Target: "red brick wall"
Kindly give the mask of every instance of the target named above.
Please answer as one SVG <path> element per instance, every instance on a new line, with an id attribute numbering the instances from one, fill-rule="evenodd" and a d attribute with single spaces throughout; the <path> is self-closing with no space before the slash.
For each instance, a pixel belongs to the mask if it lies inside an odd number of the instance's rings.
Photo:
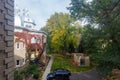
<path id="1" fill-rule="evenodd" d="M 13 48 L 14 44 L 13 39 L 14 41 L 14 0 L 0 0 L 0 80 L 14 80 L 13 74 L 14 66 L 14 55 L 13 50 L 14 50 Z"/>

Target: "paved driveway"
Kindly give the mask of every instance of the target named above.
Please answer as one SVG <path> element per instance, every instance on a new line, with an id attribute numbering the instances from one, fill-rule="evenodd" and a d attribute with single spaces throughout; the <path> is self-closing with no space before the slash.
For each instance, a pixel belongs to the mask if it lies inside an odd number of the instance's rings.
<path id="1" fill-rule="evenodd" d="M 96 70 L 97 69 L 93 69 L 93 70 L 87 72 L 79 73 L 72 73 L 71 78 L 70 76 L 70 80 L 102 80 L 101 76 L 100 76 Z"/>

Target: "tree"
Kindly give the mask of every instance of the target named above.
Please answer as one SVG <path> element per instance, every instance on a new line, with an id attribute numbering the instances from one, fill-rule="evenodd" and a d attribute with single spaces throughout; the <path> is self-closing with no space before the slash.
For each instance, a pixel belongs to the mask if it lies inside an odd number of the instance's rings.
<path id="1" fill-rule="evenodd" d="M 103 69 L 101 70 L 106 74 L 114 68 L 116 68 L 120 67 L 120 48 L 120 29 L 120 0 L 92 0 L 91 2 L 87 2 L 87 0 L 71 0 L 71 7 L 67 8 L 69 9 L 71 14 L 75 19 L 79 19 L 79 20 L 83 19 L 87 20 L 87 23 L 91 26 L 95 25 L 94 26 L 92 30 L 88 30 L 84 32 L 83 31 L 83 35 L 82 39 L 84 42 L 89 41 L 89 44 L 84 44 L 82 45 L 86 45 L 86 49 L 87 53 L 91 53 L 92 57 L 94 60 L 98 64 L 99 69 Z M 93 47 L 95 48 L 89 48 L 89 45 Z M 92 54 L 94 53 L 94 49 L 96 54 Z M 86 34 L 89 33 L 88 35 Z M 90 31 L 92 32 L 89 32 Z M 106 71 L 107 70 L 109 71 Z"/>
<path id="2" fill-rule="evenodd" d="M 46 40 L 47 44 L 46 45 L 47 49 L 47 53 L 52 53 L 51 40 L 50 32 L 48 27 L 44 27 L 40 29 L 42 30 L 40 31 L 43 31 L 47 33 L 47 40 L 46 38 L 47 42 Z"/>
<path id="3" fill-rule="evenodd" d="M 75 27 L 75 25 L 74 25 L 72 17 L 68 14 L 66 13 L 56 13 L 50 17 L 50 20 L 49 18 L 45 27 L 42 28 L 45 28 L 42 30 L 46 31 L 44 30 L 45 29 L 47 29 L 48 32 L 46 33 L 50 33 L 48 35 L 50 36 L 51 42 L 50 40 L 51 45 L 51 49 L 53 49 L 53 51 L 61 53 L 65 53 L 71 50 L 69 49 L 71 48 L 70 46 L 72 45 L 72 48 L 76 48 L 78 40 L 79 40 L 77 36 L 80 32 L 81 27 L 79 26 Z M 73 49 L 72 51 L 74 51 Z"/>

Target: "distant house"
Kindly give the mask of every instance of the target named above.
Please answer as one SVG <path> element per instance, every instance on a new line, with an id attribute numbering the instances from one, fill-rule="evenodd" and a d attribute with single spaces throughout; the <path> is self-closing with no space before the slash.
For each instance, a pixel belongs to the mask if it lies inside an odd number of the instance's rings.
<path id="1" fill-rule="evenodd" d="M 28 59 L 29 56 L 31 59 L 36 59 L 34 58 L 38 57 L 38 56 L 42 51 L 44 47 L 44 51 L 41 59 L 42 59 L 43 62 L 45 62 L 46 51 L 45 46 L 46 48 L 45 44 L 46 46 L 46 40 L 45 42 L 46 38 L 47 37 L 35 34 L 33 34 L 22 32 L 15 32 L 15 41 L 18 41 L 19 43 L 19 44 L 23 42 L 24 46 L 25 44 L 24 48 L 26 52 L 27 53 L 24 53 L 26 55 L 26 59 Z M 15 53 L 14 51 L 15 55 L 17 54 L 18 55 L 17 51 L 16 53 L 16 47 L 15 49 Z M 21 49 L 22 54 L 23 52 Z M 29 52 L 30 50 L 30 54 Z M 19 39 L 21 40 L 18 40 Z M 21 41 L 22 40 L 24 41 Z"/>
<path id="2" fill-rule="evenodd" d="M 46 34 L 43 32 L 35 29 L 36 25 L 33 19 L 32 19 L 24 13 L 25 14 L 20 14 L 18 9 L 15 9 L 15 20 L 14 35 L 14 47 L 15 63 L 15 67 L 20 67 L 25 64 L 28 59 L 34 59 L 38 57 L 40 55 L 39 59 L 40 58 L 41 58 L 40 60 L 45 63 L 46 61 Z"/>
<path id="3" fill-rule="evenodd" d="M 15 62 L 15 67 L 19 67 L 24 65 L 26 61 L 25 62 L 26 58 L 26 48 L 25 41 L 21 38 L 15 37 L 14 40 L 14 51 L 15 55 L 14 53 L 15 58 L 14 56 Z"/>
<path id="4" fill-rule="evenodd" d="M 73 64 L 77 66 L 89 66 L 90 64 L 90 60 L 89 56 L 86 55 L 82 53 L 73 53 Z"/>
<path id="5" fill-rule="evenodd" d="M 35 59 L 35 58 L 39 56 L 37 55 L 40 55 L 43 49 L 43 54 L 41 56 L 41 60 L 44 64 L 46 61 L 46 38 L 44 34 L 39 33 L 37 33 L 41 35 L 33 34 L 31 34 L 27 32 L 23 32 L 25 31 L 21 32 L 15 32 L 15 38 L 14 36 L 15 42 L 14 46 L 15 48 L 14 47 L 15 51 L 14 49 L 15 57 L 15 61 L 18 66 L 15 67 L 23 66 L 19 64 L 21 63 L 25 63 L 26 60 L 27 62 L 28 57 L 30 57 L 31 59 Z M 17 46 L 20 46 L 20 49 L 18 49 L 19 47 Z M 21 52 L 22 54 L 24 56 L 21 56 Z M 21 57 L 23 59 L 25 60 L 22 60 L 21 59 Z M 25 50 L 20 50 L 23 49 Z M 20 57 L 20 59 L 18 58 L 19 57 Z M 24 61 L 25 62 L 21 62 L 23 61 Z M 30 54 L 29 52 L 30 50 Z"/>

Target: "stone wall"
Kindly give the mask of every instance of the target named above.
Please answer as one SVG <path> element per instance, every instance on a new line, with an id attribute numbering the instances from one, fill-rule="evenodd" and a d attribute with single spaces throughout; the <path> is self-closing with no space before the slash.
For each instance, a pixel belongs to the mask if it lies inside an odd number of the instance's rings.
<path id="1" fill-rule="evenodd" d="M 90 60 L 89 56 L 84 55 L 86 54 L 80 53 L 73 53 L 74 57 L 73 55 L 74 62 L 78 65 L 76 66 L 90 66 Z M 81 63 L 81 59 L 85 61 Z M 83 63 L 83 64 L 82 65 L 82 63 Z"/>
<path id="2" fill-rule="evenodd" d="M 14 0 L 0 0 L 0 80 L 14 80 L 13 74 L 14 66 L 14 51 L 13 53 L 14 47 L 13 49 L 14 44 L 13 39 L 14 41 Z"/>

